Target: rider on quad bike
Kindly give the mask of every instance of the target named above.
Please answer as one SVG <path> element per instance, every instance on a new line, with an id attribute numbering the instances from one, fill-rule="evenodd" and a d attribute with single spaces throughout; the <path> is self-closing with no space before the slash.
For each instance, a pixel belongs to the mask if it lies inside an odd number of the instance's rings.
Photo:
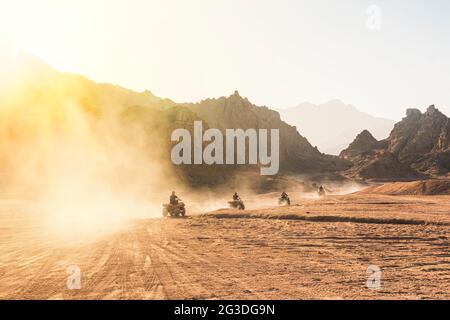
<path id="1" fill-rule="evenodd" d="M 232 208 L 242 210 L 246 209 L 245 208 L 245 206 L 243 202 L 237 192 L 236 191 L 233 195 L 233 201 L 230 201 L 228 202 L 231 209 Z"/>
<path id="2" fill-rule="evenodd" d="M 175 191 L 172 191 L 172 193 L 170 197 L 170 204 L 173 205 L 177 205 L 180 199 L 178 197 L 175 193 Z"/>
<path id="3" fill-rule="evenodd" d="M 186 213 L 185 205 L 177 195 L 176 197 L 175 191 L 173 191 L 170 197 L 170 203 L 168 204 L 163 204 L 163 216 L 166 217 L 169 215 L 172 217 L 184 217 Z"/>
<path id="4" fill-rule="evenodd" d="M 281 196 L 280 197 L 278 203 L 279 201 L 279 205 L 283 205 L 285 204 L 289 206 L 291 204 L 290 199 L 287 193 L 286 192 L 282 192 Z"/>
<path id="5" fill-rule="evenodd" d="M 324 187 L 321 185 L 318 190 L 318 196 L 320 197 L 324 197 L 326 194 Z"/>

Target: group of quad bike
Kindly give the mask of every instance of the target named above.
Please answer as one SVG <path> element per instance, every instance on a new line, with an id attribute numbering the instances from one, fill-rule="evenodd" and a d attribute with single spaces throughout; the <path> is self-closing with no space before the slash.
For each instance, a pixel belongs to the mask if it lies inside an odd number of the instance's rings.
<path id="1" fill-rule="evenodd" d="M 170 203 L 166 204 L 163 204 L 163 208 L 162 213 L 164 217 L 169 217 L 181 218 L 186 216 L 186 208 L 184 202 L 179 198 L 175 194 L 173 191 L 170 197 Z M 236 191 L 233 195 L 233 200 L 228 202 L 229 208 L 241 210 L 245 210 L 245 205 L 243 201 L 240 197 Z M 279 206 L 291 206 L 291 201 L 287 193 L 283 192 L 278 200 Z M 318 196 L 323 198 L 326 194 L 325 189 L 321 185 L 318 190 Z"/>

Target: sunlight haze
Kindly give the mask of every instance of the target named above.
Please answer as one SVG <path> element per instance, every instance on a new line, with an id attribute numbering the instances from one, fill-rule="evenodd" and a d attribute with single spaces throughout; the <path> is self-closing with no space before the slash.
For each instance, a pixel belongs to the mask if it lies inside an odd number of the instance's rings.
<path id="1" fill-rule="evenodd" d="M 445 113 L 450 114 L 450 91 L 445 87 L 450 81 L 450 24 L 446 17 L 450 11 L 450 2 L 441 0 L 433 1 L 347 1 L 345 7 L 335 1 L 287 1 L 204 1 L 116 0 L 76 1 L 64 0 L 10 1 L 0 0 L 0 35 L 42 59 L 56 69 L 84 75 L 96 81 L 113 83 L 139 91 L 148 90 L 159 96 L 170 98 L 177 102 L 194 101 L 231 94 L 236 89 L 256 104 L 279 108 L 292 107 L 304 101 L 318 104 L 333 99 L 340 99 L 370 114 L 398 120 L 404 116 L 405 108 L 415 107 L 424 110 L 429 104 L 434 104 Z M 374 4 L 381 9 L 380 31 L 367 28 L 367 7 Z"/>

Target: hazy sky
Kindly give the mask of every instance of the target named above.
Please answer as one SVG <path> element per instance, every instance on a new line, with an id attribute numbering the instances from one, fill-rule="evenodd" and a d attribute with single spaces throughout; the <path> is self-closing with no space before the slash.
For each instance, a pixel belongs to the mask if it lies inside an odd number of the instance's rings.
<path id="1" fill-rule="evenodd" d="M 397 119 L 402 117 L 407 106 L 423 108 L 433 103 L 450 116 L 450 1 L 446 0 L 344 0 L 272 0 L 87 0 L 81 1 L 59 0 L 0 0 L 0 33 L 58 69 L 82 74 L 96 81 L 114 83 L 137 90 L 149 89 L 159 96 L 168 97 L 178 102 L 193 101 L 230 94 L 236 89 L 256 104 L 280 108 L 291 107 L 303 101 L 319 103 L 338 98 L 372 114 Z M 381 12 L 380 30 L 369 28 L 367 10 L 370 5 L 377 5 Z"/>

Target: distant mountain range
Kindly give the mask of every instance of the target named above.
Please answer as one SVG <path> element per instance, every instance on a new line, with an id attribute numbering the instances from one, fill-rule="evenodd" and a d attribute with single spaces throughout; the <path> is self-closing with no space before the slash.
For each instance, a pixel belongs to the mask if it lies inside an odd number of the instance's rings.
<path id="1" fill-rule="evenodd" d="M 395 121 L 382 118 L 378 118 L 357 110 L 354 106 L 346 104 L 339 100 L 333 100 L 323 104 L 317 105 L 309 103 L 301 103 L 297 107 L 279 110 L 282 119 L 288 123 L 295 126 L 300 133 L 305 136 L 312 145 L 317 146 L 320 151 L 329 154 L 337 155 L 346 147 L 347 147 L 357 134 L 365 129 L 369 130 L 377 139 L 385 139 L 393 128 Z"/>

